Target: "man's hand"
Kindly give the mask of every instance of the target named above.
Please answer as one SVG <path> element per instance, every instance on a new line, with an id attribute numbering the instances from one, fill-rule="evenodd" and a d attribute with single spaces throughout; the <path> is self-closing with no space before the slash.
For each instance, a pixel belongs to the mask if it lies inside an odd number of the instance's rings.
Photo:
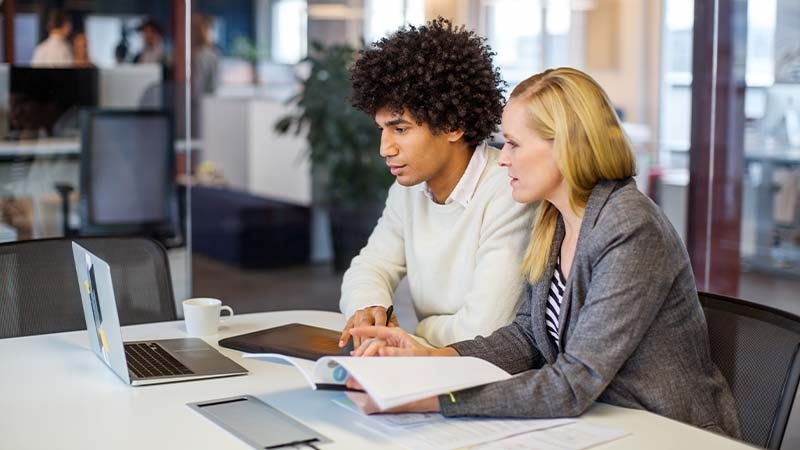
<path id="1" fill-rule="evenodd" d="M 350 332 L 351 328 L 378 325 L 385 326 L 387 318 L 387 309 L 382 306 L 375 306 L 357 310 L 354 314 L 348 321 L 344 328 L 338 344 L 340 348 L 346 347 L 348 340 L 352 337 Z M 359 348 L 362 343 L 361 337 L 353 336 L 353 348 Z M 389 321 L 388 327 L 399 327 L 399 323 L 393 314 Z"/>

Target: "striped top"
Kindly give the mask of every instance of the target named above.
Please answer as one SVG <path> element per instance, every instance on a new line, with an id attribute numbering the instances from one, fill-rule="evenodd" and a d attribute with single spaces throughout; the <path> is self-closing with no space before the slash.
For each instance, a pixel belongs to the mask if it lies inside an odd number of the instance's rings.
<path id="1" fill-rule="evenodd" d="M 546 329 L 556 345 L 559 346 L 559 320 L 566 281 L 560 266 L 560 256 L 556 263 L 555 268 L 551 282 L 546 309 Z"/>

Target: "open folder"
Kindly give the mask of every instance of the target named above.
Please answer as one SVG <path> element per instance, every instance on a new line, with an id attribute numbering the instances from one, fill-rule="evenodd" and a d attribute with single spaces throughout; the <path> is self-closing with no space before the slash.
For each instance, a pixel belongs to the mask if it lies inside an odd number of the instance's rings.
<path id="1" fill-rule="evenodd" d="M 485 360 L 472 357 L 365 357 L 325 356 L 316 361 L 312 361 L 273 353 L 261 353 L 259 354 L 243 354 L 244 358 L 288 362 L 298 368 L 313 389 L 329 389 L 333 387 L 343 387 L 348 376 L 353 377 L 372 398 L 382 411 L 407 403 L 442 394 L 512 378 L 510 374 Z"/>

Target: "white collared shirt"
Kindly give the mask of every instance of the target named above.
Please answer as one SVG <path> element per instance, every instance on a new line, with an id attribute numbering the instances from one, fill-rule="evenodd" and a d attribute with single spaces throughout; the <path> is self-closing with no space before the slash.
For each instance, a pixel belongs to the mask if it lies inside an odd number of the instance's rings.
<path id="1" fill-rule="evenodd" d="M 472 198 L 488 160 L 487 155 L 487 144 L 483 143 L 478 146 L 473 153 L 468 165 L 459 181 L 443 204 L 448 204 L 456 202 L 466 207 Z M 433 194 L 426 181 L 419 185 L 421 190 L 430 200 L 435 202 Z"/>
<path id="2" fill-rule="evenodd" d="M 151 47 L 145 47 L 140 54 L 137 63 L 161 63 L 164 55 L 164 48 L 163 44 L 159 42 L 155 44 Z"/>
<path id="3" fill-rule="evenodd" d="M 32 66 L 71 66 L 73 62 L 72 48 L 67 40 L 60 36 L 54 35 L 50 35 L 47 39 L 42 42 L 35 48 L 31 63 Z"/>

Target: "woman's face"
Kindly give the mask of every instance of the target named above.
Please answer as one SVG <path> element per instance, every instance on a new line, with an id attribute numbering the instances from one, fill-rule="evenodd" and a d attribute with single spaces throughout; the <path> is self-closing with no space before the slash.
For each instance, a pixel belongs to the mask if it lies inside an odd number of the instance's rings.
<path id="1" fill-rule="evenodd" d="M 511 179 L 512 195 L 515 201 L 522 203 L 553 199 L 559 190 L 564 188 L 563 176 L 557 166 L 554 158 L 552 141 L 541 138 L 535 131 L 528 127 L 527 122 L 528 113 L 524 102 L 517 99 L 512 99 L 506 105 L 502 118 L 502 130 L 506 141 L 499 158 L 499 164 L 508 169 L 508 174 Z"/>

